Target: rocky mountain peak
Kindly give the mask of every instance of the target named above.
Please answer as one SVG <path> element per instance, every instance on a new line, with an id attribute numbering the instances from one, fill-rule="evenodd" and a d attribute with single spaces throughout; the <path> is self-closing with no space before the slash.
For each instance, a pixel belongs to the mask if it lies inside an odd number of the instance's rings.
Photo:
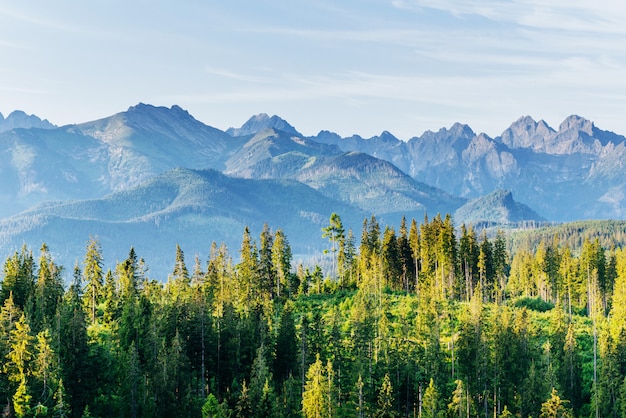
<path id="1" fill-rule="evenodd" d="M 569 130 L 575 130 L 580 131 L 586 133 L 591 136 L 593 136 L 593 132 L 595 127 L 592 121 L 584 118 L 577 115 L 571 115 L 564 120 L 561 124 L 559 128 L 559 132 L 563 132 Z"/>
<path id="2" fill-rule="evenodd" d="M 468 125 L 459 123 L 457 122 L 450 128 L 449 133 L 455 136 L 463 138 L 472 138 L 476 135 L 473 131 Z"/>
<path id="3" fill-rule="evenodd" d="M 416 140 L 445 140 L 468 139 L 470 140 L 476 136 L 476 135 L 473 131 L 468 125 L 459 123 L 457 122 L 452 125 L 450 129 L 442 128 L 435 132 L 429 130 L 425 132 L 420 138 L 412 138 L 409 142 Z"/>
<path id="4" fill-rule="evenodd" d="M 542 148 L 546 139 L 554 135 L 554 130 L 547 125 L 542 119 L 538 123 L 530 116 L 522 116 L 507 128 L 497 140 L 511 148 L 524 148 L 537 149 Z"/>
<path id="5" fill-rule="evenodd" d="M 234 137 L 241 136 L 252 135 L 260 132 L 268 128 L 270 128 L 297 135 L 301 134 L 291 125 L 286 121 L 276 115 L 270 116 L 265 113 L 259 113 L 261 114 L 254 115 L 239 128 L 230 128 L 225 132 Z"/>
<path id="6" fill-rule="evenodd" d="M 57 127 L 45 119 L 43 120 L 35 115 L 29 115 L 20 110 L 15 110 L 9 114 L 5 119 L 0 113 L 0 132 L 11 131 L 9 130 L 21 128 L 28 129 L 32 128 L 49 129 Z"/>
<path id="7" fill-rule="evenodd" d="M 381 133 L 379 137 L 381 141 L 387 143 L 391 143 L 400 142 L 400 140 L 388 131 L 387 132 L 386 130 Z"/>
<path id="8" fill-rule="evenodd" d="M 169 108 L 162 106 L 155 106 L 139 102 L 139 104 L 129 107 L 125 114 L 132 117 L 156 117 L 160 118 L 166 116 L 173 116 L 185 119 L 189 118 L 195 120 L 188 112 L 177 105 L 173 105 Z"/>

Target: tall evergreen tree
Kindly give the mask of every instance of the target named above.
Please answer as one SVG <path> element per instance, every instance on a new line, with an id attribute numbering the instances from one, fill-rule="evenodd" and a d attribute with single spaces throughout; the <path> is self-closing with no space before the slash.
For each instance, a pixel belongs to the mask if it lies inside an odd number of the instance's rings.
<path id="1" fill-rule="evenodd" d="M 302 397 L 302 412 L 305 418 L 313 418 L 332 417 L 333 406 L 331 401 L 334 388 L 332 381 L 332 368 L 324 367 L 319 355 L 317 354 L 315 362 L 311 364 L 306 374 L 306 383 Z"/>
<path id="2" fill-rule="evenodd" d="M 261 233 L 260 239 L 258 272 L 259 274 L 261 296 L 262 300 L 271 300 L 276 296 L 277 288 L 276 284 L 277 280 L 277 272 L 273 262 L 273 236 L 269 227 L 266 223 Z"/>
<path id="3" fill-rule="evenodd" d="M 24 245 L 19 252 L 16 252 L 5 261 L 3 268 L 3 273 L 2 288 L 0 292 L 0 298 L 3 304 L 12 293 L 14 304 L 22 310 L 26 308 L 28 300 L 32 298 L 35 286 L 35 265 L 33 256 L 31 251 Z"/>
<path id="4" fill-rule="evenodd" d="M 38 332 L 50 325 L 55 315 L 64 292 L 61 273 L 62 273 L 62 268 L 58 266 L 53 262 L 46 244 L 42 244 L 41 253 L 39 261 L 38 276 L 35 289 L 35 306 L 32 318 L 35 331 Z"/>
<path id="5" fill-rule="evenodd" d="M 572 411 L 566 406 L 569 401 L 562 400 L 558 394 L 557 390 L 553 388 L 550 395 L 550 398 L 543 403 L 541 407 L 540 418 L 573 418 Z"/>
<path id="6" fill-rule="evenodd" d="M 104 277 L 103 266 L 103 259 L 100 244 L 98 240 L 92 237 L 87 244 L 87 248 L 83 264 L 83 275 L 85 283 L 84 296 L 84 302 L 90 314 L 90 319 L 92 324 L 96 322 L 97 309 L 103 298 Z"/>
<path id="7" fill-rule="evenodd" d="M 332 213 L 330 217 L 329 225 L 321 229 L 323 230 L 322 238 L 327 238 L 331 244 L 331 248 L 330 250 L 333 264 L 332 265 L 332 273 L 335 277 L 339 277 L 341 281 L 342 272 L 338 272 L 338 268 L 342 269 L 341 263 L 346 255 L 337 252 L 345 246 L 345 231 L 340 216 L 336 213 Z"/>
<path id="8" fill-rule="evenodd" d="M 243 312 L 248 312 L 261 301 L 260 288 L 258 277 L 259 264 L 256 246 L 253 241 L 250 234 L 249 228 L 245 226 L 240 252 L 240 262 L 236 265 L 237 275 L 237 294 L 238 296 L 237 305 Z"/>
<path id="9" fill-rule="evenodd" d="M 60 311 L 60 348 L 59 355 L 61 374 L 69 399 L 70 404 L 73 405 L 73 416 L 78 416 L 90 400 L 90 393 L 94 388 L 93 382 L 89 379 L 92 375 L 90 368 L 88 338 L 86 327 L 86 319 L 80 292 L 82 287 L 79 283 L 75 283 L 70 286 L 64 297 Z"/>
<path id="10" fill-rule="evenodd" d="M 272 263 L 276 272 L 276 296 L 280 297 L 284 295 L 284 288 L 289 291 L 289 297 L 292 296 L 290 283 L 291 279 L 291 270 L 292 254 L 290 246 L 286 236 L 282 230 L 278 229 L 275 233 L 271 253 L 272 251 Z"/>
<path id="11" fill-rule="evenodd" d="M 437 418 L 441 416 L 439 403 L 440 403 L 439 395 L 438 391 L 435 386 L 432 378 L 431 378 L 428 386 L 425 390 L 421 408 L 422 412 L 421 417 L 426 418 Z"/>
<path id="12" fill-rule="evenodd" d="M 36 335 L 34 364 L 32 368 L 32 375 L 36 380 L 37 384 L 33 384 L 33 393 L 38 404 L 43 405 L 50 408 L 54 406 L 53 401 L 54 392 L 58 382 L 58 372 L 57 355 L 51 347 L 52 342 L 49 330 L 45 329 Z"/>
<path id="13" fill-rule="evenodd" d="M 388 373 L 386 373 L 383 379 L 383 381 L 378 395 L 376 412 L 374 413 L 374 417 L 379 418 L 391 418 L 397 416 L 396 412 L 393 406 L 394 402 L 393 389 L 390 378 Z"/>
<path id="14" fill-rule="evenodd" d="M 279 385 L 297 370 L 297 349 L 298 345 L 295 324 L 293 317 L 293 308 L 291 303 L 287 302 L 284 306 L 281 316 L 277 335 L 275 348 L 274 371 L 275 380 Z"/>

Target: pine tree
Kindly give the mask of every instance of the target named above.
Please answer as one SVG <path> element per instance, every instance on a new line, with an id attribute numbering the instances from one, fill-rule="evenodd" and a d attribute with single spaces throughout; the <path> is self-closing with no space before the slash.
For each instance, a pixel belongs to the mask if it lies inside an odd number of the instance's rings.
<path id="1" fill-rule="evenodd" d="M 382 268 L 382 275 L 384 278 L 383 286 L 388 286 L 395 290 L 402 290 L 402 268 L 400 260 L 395 230 L 390 227 L 386 227 L 384 232 L 381 246 Z"/>
<path id="2" fill-rule="evenodd" d="M 448 410 L 451 417 L 458 417 L 460 418 L 474 416 L 475 414 L 475 409 L 467 388 L 464 384 L 462 380 L 458 379 L 454 381 L 456 386 L 452 394 L 451 402 L 448 405 Z M 505 405 L 505 410 L 507 409 Z"/>
<path id="3" fill-rule="evenodd" d="M 70 402 L 77 411 L 82 411 L 88 402 L 89 392 L 95 388 L 92 384 L 89 357 L 88 337 L 86 327 L 86 319 L 80 294 L 82 286 L 73 283 L 65 294 L 60 311 L 60 337 L 59 358 L 61 373 Z"/>
<path id="4" fill-rule="evenodd" d="M 57 356 L 51 346 L 51 338 L 49 329 L 46 329 L 37 334 L 36 338 L 34 363 L 32 369 L 32 374 L 37 380 L 40 389 L 35 394 L 39 394 L 37 399 L 40 404 L 48 405 L 53 396 L 53 388 L 58 379 L 57 369 L 58 371 Z"/>
<path id="5" fill-rule="evenodd" d="M 284 306 L 281 316 L 275 347 L 274 374 L 276 381 L 279 385 L 297 370 L 297 336 L 292 312 L 293 308 L 291 303 L 287 302 Z"/>
<path id="6" fill-rule="evenodd" d="M 364 418 L 365 416 L 366 409 L 363 392 L 364 384 L 361 374 L 359 374 L 358 379 L 356 384 L 356 388 L 358 392 L 357 408 L 356 408 L 358 415 L 359 418 Z"/>
<path id="7" fill-rule="evenodd" d="M 267 365 L 264 346 L 262 346 L 257 350 L 257 354 L 252 364 L 251 376 L 250 377 L 249 394 L 253 410 L 258 413 L 257 408 L 261 400 L 263 392 L 263 388 L 266 382 L 271 379 L 271 374 Z M 258 417 L 258 414 L 254 415 Z"/>
<path id="8" fill-rule="evenodd" d="M 188 270 L 186 266 L 185 260 L 184 253 L 180 246 L 176 243 L 176 250 L 175 263 L 173 271 L 171 275 L 171 279 L 174 283 L 177 288 L 181 289 L 185 289 L 189 288 L 190 284 L 190 278 Z"/>
<path id="9" fill-rule="evenodd" d="M 210 393 L 202 407 L 202 418 L 219 418 L 219 404 L 217 398 L 211 393 Z"/>
<path id="10" fill-rule="evenodd" d="M 283 231 L 280 229 L 275 232 L 272 249 L 272 262 L 276 272 L 276 296 L 280 297 L 284 295 L 284 289 L 292 290 L 290 284 L 292 254 L 290 245 Z M 289 297 L 291 297 L 293 293 L 289 292 Z"/>
<path id="11" fill-rule="evenodd" d="M 62 280 L 62 268 L 58 266 L 52 261 L 47 245 L 43 244 L 41 248 L 41 255 L 39 261 L 38 277 L 35 289 L 35 308 L 32 321 L 34 325 L 35 333 L 50 325 L 56 313 L 58 305 L 61 301 L 64 292 Z"/>
<path id="12" fill-rule="evenodd" d="M 103 297 L 104 276 L 103 267 L 103 260 L 99 241 L 92 237 L 87 244 L 87 248 L 83 265 L 83 274 L 85 282 L 85 287 L 84 292 L 85 296 L 84 301 L 87 309 L 90 313 L 91 324 L 96 323 L 97 308 Z"/>
<path id="13" fill-rule="evenodd" d="M 383 380 L 378 396 L 377 403 L 377 409 L 375 413 L 374 412 L 374 417 L 379 418 L 392 418 L 397 416 L 396 412 L 393 407 L 394 399 L 393 393 L 393 389 L 390 378 L 388 373 L 386 373 Z"/>
<path id="14" fill-rule="evenodd" d="M 240 252 L 241 257 L 240 262 L 236 267 L 237 273 L 237 307 L 244 312 L 249 313 L 251 309 L 260 303 L 261 299 L 258 276 L 259 265 L 256 246 L 251 238 L 249 228 L 245 226 Z"/>
<path id="15" fill-rule="evenodd" d="M 25 379 L 30 370 L 29 363 L 33 357 L 32 346 L 31 328 L 24 314 L 22 314 L 15 324 L 15 328 L 10 331 L 9 344 L 9 351 L 7 355 L 8 362 L 4 363 L 4 369 L 8 376 L 10 381 L 15 382 L 22 382 L 26 385 Z"/>
<path id="16" fill-rule="evenodd" d="M 30 412 L 31 408 L 30 404 L 32 397 L 29 393 L 26 376 L 24 374 L 21 378 L 19 385 L 16 391 L 12 397 L 13 405 L 16 417 L 20 418 L 28 416 Z"/>
<path id="17" fill-rule="evenodd" d="M 496 302 L 501 303 L 505 296 L 505 290 L 507 282 L 507 278 L 509 271 L 507 250 L 506 249 L 506 242 L 504 234 L 501 230 L 498 230 L 493 245 L 493 256 L 495 279 L 495 286 Z"/>
<path id="18" fill-rule="evenodd" d="M 139 262 L 135 251 L 133 247 L 130 247 L 128 258 L 117 266 L 116 271 L 119 283 L 119 296 L 123 301 L 127 301 L 135 299 L 138 293 L 139 279 Z"/>
<path id="19" fill-rule="evenodd" d="M 3 273 L 2 288 L 0 292 L 0 300 L 4 303 L 12 293 L 14 304 L 22 310 L 26 307 L 28 299 L 33 297 L 35 286 L 35 265 L 32 253 L 24 244 L 19 253 L 17 251 L 4 262 Z"/>
<path id="20" fill-rule="evenodd" d="M 551 394 L 549 399 L 542 404 L 540 413 L 539 418 L 572 418 L 573 416 L 572 411 L 566 407 L 568 401 L 564 400 L 560 398 L 556 389 L 552 388 Z"/>
<path id="21" fill-rule="evenodd" d="M 403 215 L 401 222 L 397 244 L 402 280 L 402 288 L 408 293 L 413 285 L 415 276 L 415 270 L 414 261 L 410 244 L 410 236 L 407 230 L 406 221 L 405 217 Z"/>
<path id="22" fill-rule="evenodd" d="M 264 301 L 272 300 L 276 295 L 277 287 L 277 272 L 273 262 L 273 236 L 268 225 L 265 223 L 260 236 L 259 259 L 258 269 L 260 285 L 261 300 Z"/>
<path id="23" fill-rule="evenodd" d="M 318 353 L 315 362 L 311 364 L 306 375 L 306 382 L 302 398 L 302 412 L 305 418 L 320 418 L 325 417 L 332 418 L 332 414 L 333 406 L 331 402 L 333 390 L 332 377 L 329 373 L 328 367 L 324 367 Z"/>
<path id="24" fill-rule="evenodd" d="M 66 396 L 64 384 L 62 379 L 60 379 L 57 390 L 54 395 L 55 404 L 53 408 L 54 413 L 54 417 L 59 418 L 68 418 L 71 414 L 71 408 Z"/>
<path id="25" fill-rule="evenodd" d="M 29 374 L 30 362 L 33 356 L 32 351 L 32 338 L 30 335 L 30 327 L 23 313 L 20 318 L 15 324 L 15 328 L 10 333 L 9 345 L 10 350 L 7 356 L 7 361 L 4 365 L 4 370 L 8 375 L 8 381 L 19 384 L 12 395 L 13 407 L 17 417 L 26 417 L 30 410 L 30 404 L 32 397 L 27 382 L 27 375 Z"/>
<path id="26" fill-rule="evenodd" d="M 435 386 L 432 378 L 431 377 L 429 384 L 424 393 L 424 396 L 422 400 L 422 418 L 438 418 L 440 415 L 439 404 L 440 400 L 439 398 L 439 394 Z"/>
<path id="27" fill-rule="evenodd" d="M 321 229 L 323 230 L 322 238 L 328 238 L 331 244 L 331 248 L 330 250 L 333 264 L 332 265 L 332 273 L 335 277 L 339 277 L 341 282 L 343 271 L 338 271 L 337 267 L 342 268 L 339 258 L 343 262 L 344 254 L 338 254 L 339 248 L 345 246 L 345 231 L 340 216 L 336 213 L 332 213 L 329 221 L 329 225 Z"/>
<path id="28" fill-rule="evenodd" d="M 119 302 L 118 293 L 116 289 L 115 277 L 110 269 L 106 272 L 103 293 L 104 302 L 103 311 L 103 320 L 105 324 L 111 324 L 114 320 L 118 318 L 119 312 Z"/>
<path id="29" fill-rule="evenodd" d="M 293 375 L 290 375 L 288 379 L 283 382 L 279 407 L 280 412 L 284 418 L 292 418 L 301 417 L 301 384 L 295 379 Z"/>
<path id="30" fill-rule="evenodd" d="M 419 291 L 418 284 L 420 265 L 420 255 L 421 251 L 420 244 L 419 228 L 418 228 L 416 220 L 412 219 L 410 228 L 409 232 L 408 241 L 411 251 L 411 255 L 413 260 L 414 272 L 413 276 L 415 281 L 411 286 L 415 291 Z"/>
<path id="31" fill-rule="evenodd" d="M 4 303 L 0 311 L 0 358 L 5 359 L 9 352 L 9 344 L 11 333 L 15 328 L 16 322 L 20 319 L 23 314 L 22 310 L 17 306 L 15 305 L 13 297 L 11 293 Z"/>
<path id="32" fill-rule="evenodd" d="M 581 369 L 578 346 L 574 332 L 574 326 L 570 321 L 564 343 L 562 366 L 560 370 L 561 379 L 560 380 L 563 391 L 566 398 L 571 400 L 574 409 L 580 408 L 581 389 L 582 385 L 581 378 Z"/>
<path id="33" fill-rule="evenodd" d="M 472 226 L 468 229 L 463 223 L 461 226 L 461 237 L 459 243 L 459 251 L 461 274 L 462 282 L 457 280 L 456 290 L 461 297 L 460 299 L 468 301 L 471 298 L 478 275 L 478 263 L 479 253 L 476 234 Z"/>
<path id="34" fill-rule="evenodd" d="M 262 389 L 261 397 L 257 408 L 257 412 L 256 416 L 260 418 L 269 417 L 273 417 L 277 416 L 276 396 L 273 388 L 270 382 L 267 378 Z"/>
<path id="35" fill-rule="evenodd" d="M 244 379 L 242 386 L 242 389 L 236 404 L 235 411 L 235 418 L 249 418 L 253 417 L 253 410 L 248 388 Z"/>

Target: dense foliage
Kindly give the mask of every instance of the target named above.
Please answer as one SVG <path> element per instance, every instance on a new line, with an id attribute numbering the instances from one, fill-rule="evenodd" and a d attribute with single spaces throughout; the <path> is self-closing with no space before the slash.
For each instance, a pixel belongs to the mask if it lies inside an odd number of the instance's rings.
<path id="1" fill-rule="evenodd" d="M 554 239 L 510 255 L 502 232 L 491 238 L 463 225 L 457 231 L 449 216 L 402 223 L 399 229 L 381 228 L 374 216 L 364 221 L 359 246 L 351 231 L 345 231 L 337 214 L 321 232 L 329 241 L 330 268 L 326 274 L 318 267 L 294 266 L 287 236 L 266 226 L 256 241 L 245 228 L 237 263 L 224 245 L 212 244 L 206 263 L 197 257 L 189 270 L 181 247 L 176 247 L 176 262 L 165 284 L 148 277 L 146 265 L 134 250 L 112 271 L 104 271 L 102 250 L 96 238 L 88 242 L 83 260 L 73 268 L 72 283 L 65 289 L 61 266 L 56 265 L 44 244 L 37 259 L 26 246 L 5 261 L 0 291 L 0 358 L 0 398 L 7 416 L 136 417 L 140 416 L 231 417 L 348 417 L 591 416 L 614 417 L 626 415 L 626 252 L 585 240 L 579 255 Z"/>

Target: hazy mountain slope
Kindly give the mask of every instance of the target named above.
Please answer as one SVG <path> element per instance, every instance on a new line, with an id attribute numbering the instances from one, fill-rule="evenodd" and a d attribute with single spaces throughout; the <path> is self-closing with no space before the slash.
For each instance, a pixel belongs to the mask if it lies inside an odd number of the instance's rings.
<path id="1" fill-rule="evenodd" d="M 322 251 L 327 243 L 321 237 L 321 228 L 326 225 L 332 212 L 340 213 L 347 227 L 358 228 L 367 213 L 333 200 L 298 182 L 285 180 L 251 180 L 229 177 L 213 170 L 196 171 L 185 169 L 175 169 L 157 177 L 133 189 L 114 193 L 104 198 L 80 201 L 47 203 L 0 222 L 0 257 L 6 257 L 26 242 L 36 247 L 46 242 L 60 262 L 67 267 L 73 266 L 76 257 L 84 255 L 84 247 L 90 235 L 97 236 L 102 242 L 106 258 L 112 261 L 124 259 L 131 245 L 135 246 L 139 255 L 147 260 L 159 280 L 173 264 L 175 244 L 179 244 L 190 257 L 196 253 L 206 257 L 212 241 L 226 242 L 235 258 L 245 225 L 249 226 L 254 236 L 258 236 L 265 222 L 274 229 L 280 228 L 284 230 L 295 254 L 309 254 Z"/>
<path id="2" fill-rule="evenodd" d="M 498 190 L 483 197 L 472 200 L 457 210 L 454 215 L 455 222 L 459 224 L 463 223 L 468 224 L 488 223 L 505 224 L 515 223 L 523 221 L 530 221 L 545 222 L 543 218 L 527 206 L 515 201 L 510 191 Z"/>
<path id="3" fill-rule="evenodd" d="M 166 108 L 140 104 L 113 116 L 90 122 L 50 129 L 14 129 L 0 134 L 0 174 L 5 179 L 0 186 L 0 216 L 8 216 L 47 200 L 82 199 L 102 196 L 113 191 L 126 190 L 168 170 L 180 166 L 197 169 L 212 168 L 223 169 L 225 162 L 245 141 L 203 124 L 178 107 Z"/>
<path id="4" fill-rule="evenodd" d="M 269 178 L 263 173 L 252 175 L 253 171 L 251 167 L 264 160 L 280 156 L 288 153 L 310 156 L 333 155 L 337 154 L 341 152 L 337 147 L 323 144 L 286 132 L 270 128 L 265 128 L 251 137 L 237 150 L 233 154 L 225 163 L 226 168 L 225 173 L 248 178 Z M 277 174 L 275 177 L 282 177 Z"/>
<path id="5" fill-rule="evenodd" d="M 250 178 L 287 178 L 297 180 L 319 191 L 325 195 L 378 216 L 395 214 L 399 218 L 403 213 L 408 217 L 423 217 L 425 212 L 434 213 L 452 211 L 464 203 L 464 200 L 453 197 L 442 191 L 416 181 L 388 162 L 373 157 L 367 154 L 354 152 L 327 156 L 306 154 L 302 152 L 289 152 L 271 158 L 267 158 L 248 168 L 243 174 Z"/>
<path id="6" fill-rule="evenodd" d="M 359 135 L 355 135 L 346 138 L 342 138 L 338 135 L 328 131 L 322 131 L 315 137 L 311 138 L 321 143 L 336 145 L 344 152 L 355 151 L 365 153 L 390 162 L 407 173 L 411 162 L 408 155 L 408 150 L 407 143 L 400 140 L 387 131 L 382 132 L 381 135 L 368 138 L 363 138 Z"/>
<path id="7" fill-rule="evenodd" d="M 102 183 L 102 179 L 106 174 L 108 161 L 106 148 L 96 139 L 65 129 L 18 129 L 0 133 L 0 175 L 2 179 L 0 183 L 0 216 L 7 216 L 46 200 L 52 199 L 86 198 L 98 196 L 109 191 Z"/>
<path id="8" fill-rule="evenodd" d="M 169 108 L 140 104 L 122 112 L 104 119 L 77 125 L 77 129 L 86 135 L 99 139 L 107 145 L 109 154 L 109 173 L 108 184 L 112 190 L 122 190 L 136 185 L 158 174 L 179 166 L 196 169 L 212 168 L 220 170 L 225 168 L 224 164 L 231 153 L 242 145 L 243 141 L 202 123 L 193 118 L 189 113 L 177 106 Z"/>
<path id="9" fill-rule="evenodd" d="M 29 115 L 22 111 L 17 110 L 10 113 L 6 118 L 0 113 L 0 133 L 20 128 L 27 129 L 33 128 L 46 129 L 51 129 L 56 127 L 47 120 L 43 120 L 35 115 Z"/>

